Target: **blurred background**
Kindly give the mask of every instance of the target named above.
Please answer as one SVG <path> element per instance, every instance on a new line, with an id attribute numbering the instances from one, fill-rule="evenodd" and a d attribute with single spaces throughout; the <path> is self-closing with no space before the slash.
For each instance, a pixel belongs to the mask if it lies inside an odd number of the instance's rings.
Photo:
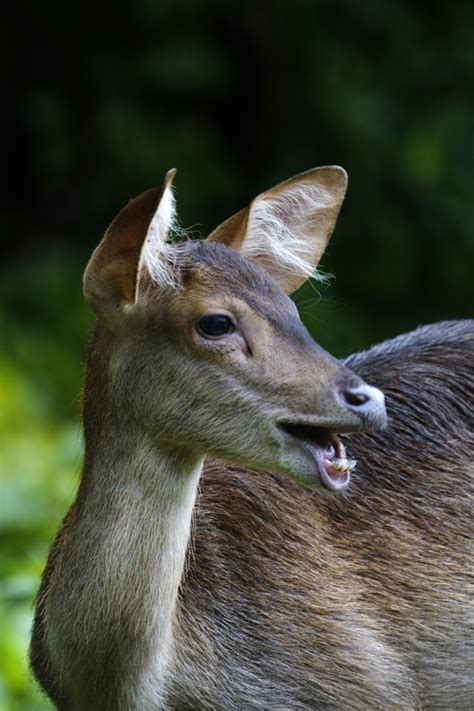
<path id="1" fill-rule="evenodd" d="M 385 0 L 299 0 L 226 3 L 215 0 L 137 0 L 133 3 L 70 3 L 48 0 L 13 10 L 6 60 L 11 88 L 3 107 L 7 142 L 6 207 L 2 213 L 0 400 L 2 491 L 1 543 L 2 605 L 0 709 L 28 711 L 50 708 L 28 677 L 26 655 L 34 595 L 51 538 L 73 496 L 81 464 L 80 405 L 81 374 L 91 315 L 82 300 L 81 277 L 87 258 L 113 216 L 130 197 L 160 182 L 167 168 L 178 167 L 176 189 L 181 226 L 204 236 L 219 222 L 248 203 L 259 192 L 296 173 L 317 165 L 340 164 L 350 173 L 349 192 L 322 268 L 336 276 L 326 288 L 306 286 L 295 296 L 306 323 L 321 344 L 339 356 L 434 320 L 473 316 L 474 294 L 474 169 L 473 165 L 474 5 L 468 1 L 420 3 Z"/>

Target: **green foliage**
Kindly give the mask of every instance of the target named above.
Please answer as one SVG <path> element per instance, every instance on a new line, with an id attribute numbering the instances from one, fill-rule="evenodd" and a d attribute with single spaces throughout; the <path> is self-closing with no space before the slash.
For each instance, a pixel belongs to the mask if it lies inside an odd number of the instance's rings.
<path id="1" fill-rule="evenodd" d="M 316 340 L 338 356 L 428 321 L 473 315 L 474 285 L 472 274 L 474 236 L 472 148 L 472 108 L 474 24 L 473 4 L 465 0 L 424 4 L 401 1 L 301 0 L 256 3 L 244 0 L 235 8 L 215 0 L 140 1 L 130 4 L 72 6 L 52 0 L 23 9 L 17 5 L 10 38 L 13 47 L 35 48 L 34 52 L 16 52 L 10 65 L 13 96 L 7 101 L 10 197 L 1 233 L 9 251 L 1 266 L 0 449 L 2 476 L 0 569 L 2 573 L 0 654 L 5 674 L 0 686 L 0 708 L 9 711 L 48 708 L 27 676 L 26 653 L 34 593 L 52 536 L 73 497 L 81 462 L 79 420 L 81 371 L 90 316 L 81 299 L 81 269 L 108 222 L 128 198 L 159 182 L 168 168 L 177 166 L 177 197 L 182 226 L 204 234 L 266 187 L 311 166 L 338 163 L 350 172 L 350 190 L 323 267 L 337 276 L 328 289 L 305 285 L 295 297 L 303 316 Z"/>
<path id="2" fill-rule="evenodd" d="M 79 427 L 77 394 L 80 380 L 81 356 L 89 317 L 80 294 L 80 268 L 53 254 L 44 261 L 3 274 L 0 303 L 8 303 L 11 309 L 2 315 L 2 331 L 7 347 L 0 359 L 1 507 L 0 537 L 1 549 L 0 615 L 1 619 L 0 652 L 4 674 L 0 682 L 0 708 L 9 711 L 37 711 L 51 707 L 40 695 L 29 677 L 27 655 L 33 608 L 32 603 L 51 540 L 74 494 L 81 460 L 81 436 Z"/>

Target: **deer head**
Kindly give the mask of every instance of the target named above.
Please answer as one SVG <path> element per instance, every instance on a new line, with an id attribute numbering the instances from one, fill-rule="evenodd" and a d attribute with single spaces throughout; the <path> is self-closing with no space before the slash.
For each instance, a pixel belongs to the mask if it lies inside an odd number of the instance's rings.
<path id="1" fill-rule="evenodd" d="M 382 392 L 368 385 L 318 346 L 309 336 L 288 293 L 293 291 L 315 270 L 331 235 L 346 191 L 347 175 L 340 167 L 322 167 L 302 173 L 257 196 L 252 203 L 215 229 L 207 240 L 168 242 L 174 218 L 174 200 L 171 187 L 174 171 L 168 171 L 162 186 L 148 191 L 133 199 L 115 218 L 89 262 L 84 279 L 85 294 L 96 313 L 107 356 L 102 365 L 107 386 L 103 393 L 109 409 L 132 421 L 155 448 L 213 455 L 255 469 L 276 471 L 290 476 L 308 486 L 340 490 L 347 486 L 352 466 L 336 433 L 384 427 L 386 417 Z"/>

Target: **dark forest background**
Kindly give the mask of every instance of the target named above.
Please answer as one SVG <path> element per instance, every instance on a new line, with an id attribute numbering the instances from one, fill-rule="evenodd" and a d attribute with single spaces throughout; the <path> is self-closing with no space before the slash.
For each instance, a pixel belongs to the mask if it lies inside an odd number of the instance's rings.
<path id="1" fill-rule="evenodd" d="M 81 275 L 88 256 L 113 216 L 130 197 L 160 182 L 167 168 L 177 167 L 176 191 L 181 225 L 205 236 L 216 224 L 248 203 L 257 193 L 294 174 L 316 165 L 341 164 L 349 172 L 350 189 L 322 268 L 336 275 L 328 288 L 304 287 L 295 298 L 316 340 L 339 356 L 431 321 L 474 315 L 474 214 L 474 4 L 464 1 L 422 3 L 384 0 L 306 0 L 227 3 L 215 0 L 137 0 L 133 3 L 67 3 L 49 0 L 13 8 L 4 59 L 10 85 L 3 107 L 6 160 L 2 235 L 1 288 L 0 420 L 2 431 L 2 605 L 4 621 L 0 644 L 4 673 L 0 688 L 0 708 L 25 711 L 48 708 L 26 676 L 26 648 L 31 617 L 31 602 L 51 536 L 73 495 L 80 467 L 79 392 L 86 337 L 92 320 L 81 296 Z"/>

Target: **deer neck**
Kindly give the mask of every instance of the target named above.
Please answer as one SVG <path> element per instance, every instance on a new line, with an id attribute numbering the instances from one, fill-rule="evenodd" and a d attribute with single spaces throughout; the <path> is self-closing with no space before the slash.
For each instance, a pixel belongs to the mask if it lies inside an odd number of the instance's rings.
<path id="1" fill-rule="evenodd" d="M 134 689 L 141 689 L 139 698 L 134 697 L 134 703 L 143 708 L 160 697 L 173 644 L 173 620 L 189 542 L 192 514 L 204 458 L 189 452 L 171 450 L 152 444 L 145 437 L 134 437 L 129 428 L 120 432 L 115 425 L 110 431 L 102 430 L 92 450 L 86 446 L 86 465 L 76 505 L 75 518 L 62 559 L 62 571 L 55 594 L 51 618 L 65 621 L 70 628 L 57 635 L 57 639 L 75 640 L 69 659 L 63 648 L 55 650 L 61 666 L 67 665 L 72 685 L 76 685 L 85 667 L 81 663 L 86 658 L 94 663 L 85 665 L 94 678 L 82 679 L 81 686 L 96 695 L 94 701 L 88 696 L 83 702 L 93 709 L 97 699 L 104 709 L 119 702 L 126 706 Z M 112 699 L 99 699 L 103 688 L 114 689 L 117 696 Z M 114 676 L 104 685 L 105 677 Z"/>

